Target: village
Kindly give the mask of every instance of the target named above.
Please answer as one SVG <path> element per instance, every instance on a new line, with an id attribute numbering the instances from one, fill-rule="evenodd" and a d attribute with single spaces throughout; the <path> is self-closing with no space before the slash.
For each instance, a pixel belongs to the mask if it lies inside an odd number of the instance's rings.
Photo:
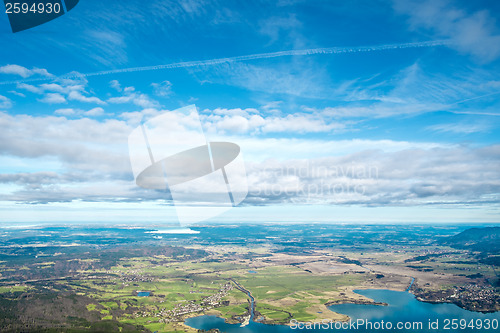
<path id="1" fill-rule="evenodd" d="M 204 297 L 198 301 L 193 300 L 189 301 L 180 302 L 175 305 L 173 309 L 169 310 L 151 311 L 140 311 L 135 314 L 136 317 L 147 317 L 151 318 L 153 317 L 160 318 L 159 323 L 165 323 L 183 321 L 182 317 L 189 314 L 207 311 L 220 306 L 224 305 L 222 299 L 227 296 L 228 292 L 234 289 L 233 285 L 230 281 L 221 286 L 218 292 L 210 296 Z"/>

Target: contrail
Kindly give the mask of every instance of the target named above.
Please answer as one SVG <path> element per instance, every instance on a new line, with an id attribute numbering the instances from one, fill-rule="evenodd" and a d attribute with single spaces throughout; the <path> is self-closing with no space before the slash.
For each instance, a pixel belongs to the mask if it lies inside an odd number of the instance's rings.
<path id="1" fill-rule="evenodd" d="M 72 73 L 56 77 L 49 77 L 0 82 L 0 85 L 4 85 L 61 79 L 68 79 L 108 75 L 113 74 L 148 71 L 183 68 L 211 66 L 228 63 L 240 62 L 261 59 L 265 59 L 292 56 L 300 56 L 326 54 L 337 54 L 366 52 L 413 48 L 419 48 L 441 46 L 450 44 L 450 40 L 438 40 L 436 41 L 417 42 L 411 43 L 390 44 L 370 46 L 350 47 L 340 47 L 320 48 L 300 50 L 293 50 L 247 55 L 207 60 L 180 62 L 161 65 L 127 68 L 87 73 Z"/>

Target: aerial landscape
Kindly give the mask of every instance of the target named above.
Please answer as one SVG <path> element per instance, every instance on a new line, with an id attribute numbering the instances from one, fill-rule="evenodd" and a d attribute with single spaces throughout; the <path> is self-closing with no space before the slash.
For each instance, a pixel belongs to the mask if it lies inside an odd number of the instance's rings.
<path id="1" fill-rule="evenodd" d="M 211 333 L 265 333 L 318 332 L 381 333 L 500 332 L 500 0 L 118 0 L 4 0 L 0 12 L 0 333 L 170 332 Z"/>
<path id="2" fill-rule="evenodd" d="M 168 228 L 71 226 L 24 228 L 2 228 L 1 233 L 1 315 L 0 326 L 7 331 L 31 331 L 71 329 L 76 332 L 95 329 L 148 332 L 199 331 L 185 323 L 187 318 L 213 314 L 232 324 L 248 324 L 250 314 L 258 324 L 289 325 L 291 321 L 347 321 L 347 315 L 328 310 L 329 306 L 342 303 L 363 304 L 381 304 L 352 291 L 358 289 L 385 289 L 411 292 L 422 302 L 454 304 L 458 307 L 477 313 L 493 313 L 500 310 L 499 248 L 500 227 L 487 227 L 408 225 L 251 224 L 247 225 L 208 225 L 183 229 Z"/>

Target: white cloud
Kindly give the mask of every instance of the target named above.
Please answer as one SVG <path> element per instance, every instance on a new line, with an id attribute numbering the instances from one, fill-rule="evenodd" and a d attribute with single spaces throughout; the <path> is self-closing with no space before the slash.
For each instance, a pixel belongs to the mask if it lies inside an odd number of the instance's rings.
<path id="1" fill-rule="evenodd" d="M 20 97 L 24 97 L 22 98 L 26 97 L 26 95 L 22 93 L 12 90 L 8 92 L 10 93 Z"/>
<path id="2" fill-rule="evenodd" d="M 63 109 L 58 109 L 53 112 L 57 115 L 68 116 L 70 116 L 74 115 L 78 112 L 74 110 L 76 109 L 70 108 L 61 108 Z"/>
<path id="3" fill-rule="evenodd" d="M 133 96 L 129 95 L 127 96 L 113 97 L 108 99 L 107 102 L 114 104 L 122 104 L 131 102 L 133 100 Z"/>
<path id="4" fill-rule="evenodd" d="M 30 92 L 38 94 L 42 94 L 43 93 L 43 89 L 40 88 L 29 84 L 24 83 L 20 83 L 16 85 L 18 89 L 22 89 Z"/>
<path id="5" fill-rule="evenodd" d="M 12 107 L 12 103 L 10 99 L 2 95 L 0 95 L 0 109 L 8 109 Z"/>
<path id="6" fill-rule="evenodd" d="M 140 111 L 129 112 L 125 112 L 119 115 L 119 119 L 124 119 L 127 123 L 132 125 L 133 126 L 138 126 L 140 123 L 159 115 L 163 112 L 155 108 L 147 108 Z"/>
<path id="7" fill-rule="evenodd" d="M 50 73 L 45 69 L 39 68 L 33 68 L 32 71 L 35 75 L 36 74 L 47 77 L 51 77 L 54 75 Z"/>
<path id="8" fill-rule="evenodd" d="M 153 100 L 148 96 L 144 94 L 136 94 L 133 100 L 133 103 L 138 106 L 142 108 L 152 108 L 160 106 L 158 102 Z"/>
<path id="9" fill-rule="evenodd" d="M 52 83 L 48 84 L 40 84 L 38 89 L 42 89 L 44 91 L 57 92 L 66 94 L 74 90 L 84 90 L 84 87 L 80 85 L 65 85 L 65 86 L 55 83 Z"/>
<path id="10" fill-rule="evenodd" d="M 209 114 L 213 114 L 223 116 L 237 116 L 249 117 L 254 114 L 258 114 L 260 113 L 258 109 L 252 108 L 248 108 L 244 109 L 238 108 L 229 109 L 225 108 L 217 108 L 213 110 L 211 110 L 207 109 L 203 111 L 204 113 Z"/>
<path id="11" fill-rule="evenodd" d="M 470 147 L 463 145 L 448 145 L 429 142 L 413 142 L 382 140 L 333 140 L 298 138 L 264 138 L 256 136 L 227 136 L 218 131 L 207 135 L 209 140 L 234 142 L 240 145 L 247 167 L 250 195 L 247 204 L 295 203 L 300 204 L 312 203 L 344 205 L 359 204 L 374 206 L 404 206 L 466 204 L 481 204 L 498 197 L 500 192 L 500 146 Z M 122 120 L 68 119 L 64 117 L 56 117 L 0 114 L 0 156 L 41 161 L 54 158 L 61 162 L 62 172 L 48 174 L 41 163 L 34 173 L 10 173 L 1 175 L 0 182 L 17 184 L 17 188 L 2 191 L 2 199 L 32 203 L 76 200 L 101 201 L 129 201 L 165 199 L 165 193 L 141 190 L 133 183 L 128 156 L 127 138 L 139 119 L 157 115 L 160 111 L 151 108 L 138 112 L 122 114 Z M 258 115 L 254 110 L 235 109 L 234 114 L 230 110 L 220 109 L 217 115 L 201 116 L 206 123 L 219 122 L 229 133 L 265 125 L 251 125 L 253 119 L 266 123 L 269 119 L 276 121 L 277 116 Z M 74 109 L 57 109 L 57 113 L 63 115 L 85 115 L 85 111 Z M 294 127 L 287 117 L 282 117 L 283 126 Z M 295 115 L 293 119 L 304 124 L 305 115 Z M 86 113 L 100 114 L 105 111 L 95 108 Z M 172 122 L 181 126 L 172 113 Z"/>
<path id="12" fill-rule="evenodd" d="M 160 83 L 152 83 L 151 86 L 153 87 L 155 95 L 162 97 L 166 97 L 172 94 L 172 83 L 169 81 L 167 80 Z"/>
<path id="13" fill-rule="evenodd" d="M 37 86 L 24 83 L 18 83 L 17 88 L 36 94 L 43 95 L 45 96 L 38 101 L 52 104 L 65 103 L 66 99 L 72 101 L 76 101 L 84 103 L 92 103 L 102 105 L 107 104 L 96 96 L 86 96 L 89 94 L 86 90 L 86 85 L 89 83 L 84 79 L 56 79 L 55 82 L 39 84 Z"/>
<path id="14" fill-rule="evenodd" d="M 121 92 L 122 90 L 121 86 L 118 80 L 113 80 L 109 82 L 111 88 L 115 89 L 116 91 Z"/>
<path id="15" fill-rule="evenodd" d="M 97 108 L 94 108 L 85 112 L 84 114 L 87 116 L 100 116 L 104 114 L 105 113 L 104 109 L 100 107 L 95 107 Z"/>
<path id="16" fill-rule="evenodd" d="M 18 83 L 17 88 L 39 95 L 43 95 L 43 97 L 37 100 L 43 103 L 56 104 L 66 103 L 68 101 L 75 101 L 85 103 L 92 103 L 94 104 L 105 105 L 106 103 L 96 96 L 88 96 L 89 94 L 86 90 L 87 81 L 84 79 L 56 79 L 55 82 L 39 84 L 40 85 L 32 85 L 24 83 Z M 73 115 L 72 113 L 68 113 L 69 109 L 56 110 L 56 114 L 67 115 Z M 95 111 L 87 115 L 94 116 L 99 112 Z M 74 114 L 82 115 L 82 111 L 80 110 Z"/>
<path id="17" fill-rule="evenodd" d="M 465 204 L 488 204 L 493 198 L 500 198 L 500 171 L 493 165 L 500 161 L 500 145 L 481 148 L 458 147 L 425 149 L 408 149 L 391 152 L 366 150 L 341 156 L 310 159 L 268 160 L 258 163 L 250 163 L 247 169 L 250 189 L 249 203 L 275 203 L 352 204 L 361 204 L 371 206 L 403 206 Z M 491 159 L 492 163 L 484 163 L 484 159 Z"/>
<path id="18" fill-rule="evenodd" d="M 32 71 L 22 66 L 16 65 L 5 65 L 7 66 L 0 67 L 0 73 L 5 74 L 9 74 L 18 75 L 24 78 L 27 78 L 32 75 Z"/>
<path id="19" fill-rule="evenodd" d="M 85 103 L 105 104 L 107 104 L 106 103 L 97 97 L 93 96 L 94 97 L 89 97 L 82 94 L 81 92 L 77 91 L 71 91 L 68 95 L 68 99 L 71 100 L 73 100 Z"/>
<path id="20" fill-rule="evenodd" d="M 147 95 L 139 92 L 133 92 L 136 90 L 132 87 L 127 87 L 124 91 L 124 95 L 117 97 L 112 97 L 107 100 L 108 103 L 115 104 L 122 104 L 131 103 L 135 105 L 145 109 L 150 108 L 154 108 L 159 107 L 159 103 L 151 98 Z"/>
<path id="21" fill-rule="evenodd" d="M 105 113 L 104 109 L 100 107 L 98 107 L 85 111 L 80 109 L 66 108 L 58 109 L 54 111 L 54 114 L 58 115 L 67 116 L 80 116 L 95 117 L 104 115 Z"/>
<path id="22" fill-rule="evenodd" d="M 52 76 L 46 69 L 34 68 L 31 70 L 25 67 L 13 64 L 11 64 L 4 66 L 0 67 L 0 73 L 5 74 L 17 75 L 22 77 L 23 78 L 27 78 L 36 74 L 43 76 L 49 77 Z"/>
<path id="23" fill-rule="evenodd" d="M 132 129 L 125 121 L 109 120 L 99 121 L 87 118 L 73 119 L 68 119 L 64 117 L 45 116 L 41 117 L 25 115 L 19 115 L 13 116 L 5 114 L 0 114 L 0 125 L 3 129 L 0 133 L 0 155 L 10 155 L 25 158 L 55 157 L 65 164 L 68 170 L 93 170 L 97 172 L 106 172 L 111 171 L 111 165 L 117 163 L 114 167 L 117 171 L 122 167 L 129 169 L 127 150 L 127 138 Z M 82 111 L 71 109 L 59 109 L 59 114 L 76 114 Z M 38 139 L 33 141 L 33 137 Z"/>
<path id="24" fill-rule="evenodd" d="M 273 102 L 269 102 L 262 106 L 262 110 L 263 110 L 268 113 L 272 114 L 273 113 L 281 113 L 281 105 L 284 103 L 281 101 L 271 101 Z"/>
<path id="25" fill-rule="evenodd" d="M 66 101 L 65 97 L 58 93 L 48 93 L 41 99 L 38 100 L 43 103 L 53 104 L 57 104 L 66 103 Z"/>
<path id="26" fill-rule="evenodd" d="M 302 113 L 295 113 L 283 115 L 265 115 L 258 110 L 253 108 L 245 109 L 219 109 L 212 110 L 203 110 L 204 115 L 202 117 L 205 121 L 205 127 L 211 133 L 216 133 L 220 132 L 227 133 L 283 133 L 288 132 L 300 134 L 309 133 L 319 133 L 338 132 L 346 130 L 346 125 L 338 122 L 332 121 L 330 117 L 323 117 L 321 114 L 317 115 Z M 274 109 L 272 113 L 282 113 L 280 110 Z M 262 111 L 268 112 L 269 108 Z"/>
<path id="27" fill-rule="evenodd" d="M 491 61 L 497 59 L 500 55 L 500 36 L 495 20 L 487 10 L 482 10 L 470 13 L 451 4 L 451 2 L 446 0 L 428 0 L 424 1 L 410 0 L 394 0 L 394 7 L 397 12 L 408 15 L 410 24 L 413 29 L 427 29 L 435 33 L 436 37 L 441 38 L 451 38 L 452 46 L 459 51 L 470 54 L 484 61 Z"/>
<path id="28" fill-rule="evenodd" d="M 218 117 L 214 125 L 213 131 L 219 131 L 237 133 L 245 133 L 254 130 L 265 123 L 265 121 L 262 117 L 258 115 L 254 115 L 248 118 L 238 115 L 233 116 Z"/>
<path id="29" fill-rule="evenodd" d="M 413 149 L 430 150 L 438 148 L 451 149 L 456 145 L 435 143 L 429 142 L 415 142 L 388 140 L 367 140 L 361 139 L 339 140 L 314 139 L 300 138 L 260 138 L 256 136 L 250 137 L 209 133 L 210 140 L 215 141 L 227 141 L 234 142 L 240 145 L 245 155 L 249 160 L 262 162 L 268 159 L 273 159 L 281 161 L 306 158 L 310 159 L 321 158 L 329 156 L 341 156 L 355 154 L 364 151 L 379 151 L 387 153 Z"/>

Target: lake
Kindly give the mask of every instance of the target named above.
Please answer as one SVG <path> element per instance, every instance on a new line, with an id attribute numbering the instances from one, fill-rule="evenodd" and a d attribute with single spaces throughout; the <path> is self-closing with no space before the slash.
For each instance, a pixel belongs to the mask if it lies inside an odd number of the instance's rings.
<path id="1" fill-rule="evenodd" d="M 453 304 L 434 304 L 417 301 L 412 293 L 387 290 L 355 290 L 355 292 L 379 302 L 386 302 L 388 306 L 352 304 L 343 304 L 333 305 L 329 307 L 332 311 L 348 315 L 354 324 L 359 325 L 344 328 L 326 325 L 331 331 L 354 332 L 436 332 L 497 332 L 500 319 L 500 312 L 486 314 L 467 311 Z M 215 316 L 206 316 L 206 315 L 187 319 L 185 323 L 194 328 L 208 330 L 216 327 L 223 332 L 231 333 L 235 332 L 244 333 L 268 333 L 272 332 L 287 333 L 299 331 L 310 332 L 323 332 L 327 330 L 319 325 L 322 323 L 317 323 L 316 328 L 306 329 L 306 327 L 300 329 L 297 324 L 293 330 L 290 326 L 280 325 L 267 325 L 251 321 L 249 325 L 240 328 L 240 325 L 228 324 L 222 319 Z M 404 324 L 413 326 L 404 330 Z M 402 325 L 403 329 L 398 329 L 397 324 Z M 474 328 L 466 326 L 471 324 L 471 320 Z M 489 324 L 490 329 L 484 329 Z M 482 325 L 482 329 L 477 328 Z"/>

